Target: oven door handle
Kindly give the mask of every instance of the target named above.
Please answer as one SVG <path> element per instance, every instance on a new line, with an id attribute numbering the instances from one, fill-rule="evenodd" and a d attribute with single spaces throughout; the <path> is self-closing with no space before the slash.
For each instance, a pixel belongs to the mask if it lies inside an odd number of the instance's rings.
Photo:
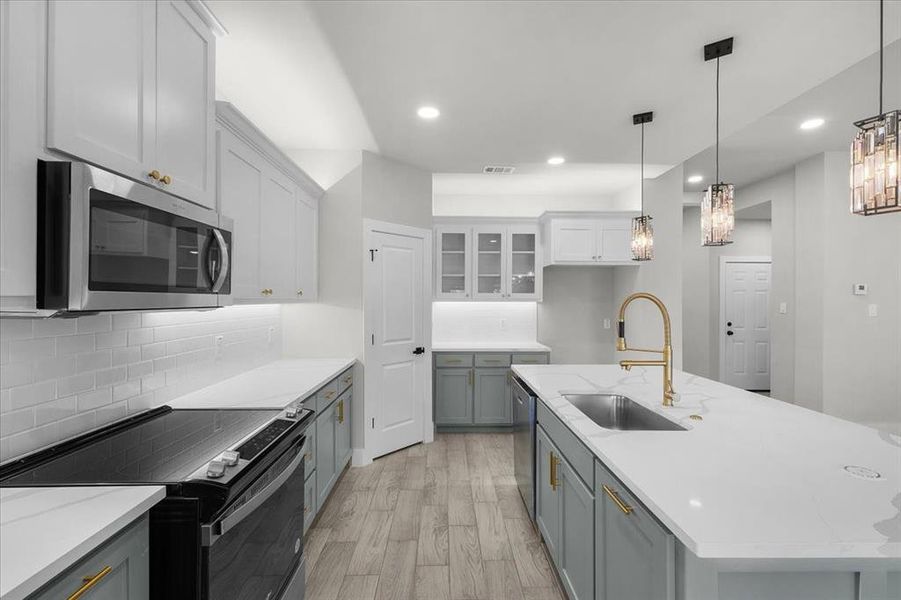
<path id="1" fill-rule="evenodd" d="M 212 286 L 211 291 L 214 293 L 218 293 L 227 278 L 230 267 L 230 260 L 228 247 L 221 232 L 217 229 L 213 227 L 212 233 L 219 248 L 221 259 L 221 263 L 219 271 L 215 281 Z M 211 269 L 210 274 L 211 278 L 215 276 Z"/>
<path id="2" fill-rule="evenodd" d="M 220 536 L 224 535 L 247 517 L 279 490 L 304 462 L 304 453 L 298 452 L 306 438 L 302 438 L 299 442 L 295 444 L 289 452 L 297 450 L 297 454 L 289 465 L 274 479 L 264 488 L 239 508 L 218 522 L 219 528 L 214 523 L 211 527 L 212 531 L 207 545 L 211 546 Z"/>

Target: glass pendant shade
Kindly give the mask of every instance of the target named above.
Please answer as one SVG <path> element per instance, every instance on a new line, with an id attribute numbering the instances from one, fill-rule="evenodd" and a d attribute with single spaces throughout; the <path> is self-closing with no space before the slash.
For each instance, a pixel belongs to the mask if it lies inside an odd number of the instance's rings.
<path id="1" fill-rule="evenodd" d="M 901 211 L 901 199 L 899 195 L 899 137 L 899 126 L 901 126 L 901 112 L 897 110 L 856 123 L 860 130 L 851 143 L 850 192 L 850 209 L 852 213 L 860 215 L 870 215 L 890 212 Z"/>
<path id="2" fill-rule="evenodd" d="M 709 186 L 701 202 L 701 220 L 702 242 L 703 246 L 720 246 L 732 243 L 732 236 L 735 224 L 734 213 L 734 188 L 733 184 L 720 183 Z"/>
<path id="3" fill-rule="evenodd" d="M 654 254 L 653 227 L 651 223 L 652 217 L 648 215 L 643 215 L 632 219 L 632 231 L 631 244 L 632 260 L 637 261 L 646 261 L 653 260 Z"/>

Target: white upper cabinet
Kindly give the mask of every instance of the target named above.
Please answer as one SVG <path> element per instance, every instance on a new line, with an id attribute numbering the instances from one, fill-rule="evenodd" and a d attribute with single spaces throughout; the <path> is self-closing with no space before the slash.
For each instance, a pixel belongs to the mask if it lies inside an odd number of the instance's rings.
<path id="1" fill-rule="evenodd" d="M 51 0 L 48 11 L 47 146 L 145 183 L 156 185 L 169 192 L 209 208 L 214 208 L 214 35 L 185 0 L 150 0 L 95 2 Z"/>
<path id="2" fill-rule="evenodd" d="M 322 190 L 231 105 L 219 102 L 217 106 L 218 198 L 219 212 L 234 221 L 234 268 L 232 278 L 232 298 L 238 303 L 315 301 L 318 297 L 318 225 L 319 203 Z"/>
<path id="3" fill-rule="evenodd" d="M 145 182 L 153 159 L 156 118 L 155 62 L 156 4 L 153 0 L 103 2 L 54 1 L 48 5 L 48 105 L 47 146 Z"/>
<path id="4" fill-rule="evenodd" d="M 157 5 L 157 40 L 156 149 L 153 167 L 171 178 L 171 183 L 164 186 L 167 191 L 211 208 L 215 206 L 214 185 L 215 154 L 214 145 L 215 102 L 214 83 L 215 44 L 212 32 L 194 11 L 182 0 L 160 0 Z"/>
<path id="5" fill-rule="evenodd" d="M 631 259 L 631 218 L 612 214 L 589 214 L 575 217 L 571 216 L 544 215 L 542 219 L 546 249 L 544 265 L 577 265 L 581 264 L 602 265 L 617 265 L 636 264 Z"/>
<path id="6" fill-rule="evenodd" d="M 460 222 L 435 227 L 436 259 L 436 279 L 435 298 L 446 300 L 540 300 L 542 291 L 541 250 L 538 226 L 531 223 L 503 223 L 476 224 Z"/>

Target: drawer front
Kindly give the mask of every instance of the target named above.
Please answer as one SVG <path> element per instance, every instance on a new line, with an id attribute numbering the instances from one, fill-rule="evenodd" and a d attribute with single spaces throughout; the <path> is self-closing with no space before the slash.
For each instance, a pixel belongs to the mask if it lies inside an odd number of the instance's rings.
<path id="1" fill-rule="evenodd" d="M 589 489 L 593 489 L 594 475 L 594 458 L 591 453 L 582 443 L 550 410 L 539 398 L 537 405 L 537 420 L 547 433 L 550 438 L 585 483 Z"/>
<path id="2" fill-rule="evenodd" d="M 353 366 L 340 375 L 337 379 L 337 388 L 339 396 L 345 390 L 353 385 Z"/>
<path id="3" fill-rule="evenodd" d="M 304 477 L 306 481 L 309 481 L 315 470 L 316 466 L 316 429 L 315 425 L 307 428 L 306 440 L 302 449 L 302 453 L 304 454 Z"/>
<path id="4" fill-rule="evenodd" d="M 443 353 L 437 353 L 435 356 L 435 363 L 437 367 L 471 367 L 473 364 L 473 354 Z"/>
<path id="5" fill-rule="evenodd" d="M 316 393 L 316 403 L 317 411 L 321 411 L 328 407 L 333 402 L 337 399 L 338 393 L 338 380 L 334 379 L 327 384 Z"/>
<path id="6" fill-rule="evenodd" d="M 518 353 L 513 355 L 512 360 L 513 364 L 549 364 L 549 354 L 545 353 Z"/>
<path id="7" fill-rule="evenodd" d="M 510 354 L 493 353 L 491 354 L 479 354 L 475 355 L 475 367 L 486 367 L 493 368 L 510 366 Z"/>
<path id="8" fill-rule="evenodd" d="M 146 514 L 111 540 L 66 571 L 55 580 L 28 598 L 35 600 L 58 600 L 68 598 L 85 585 L 85 578 L 96 577 L 109 568 L 108 573 L 99 577 L 96 583 L 81 597 L 85 600 L 147 600 L 149 596 L 149 532 L 148 519 Z"/>

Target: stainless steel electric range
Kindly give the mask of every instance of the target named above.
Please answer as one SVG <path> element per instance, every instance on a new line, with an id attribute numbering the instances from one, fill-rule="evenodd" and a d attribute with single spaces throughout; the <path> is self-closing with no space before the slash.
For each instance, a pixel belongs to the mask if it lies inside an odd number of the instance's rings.
<path id="1" fill-rule="evenodd" d="M 166 406 L 135 416 L 0 467 L 0 487 L 114 485 L 166 485 L 167 497 L 150 511 L 151 598 L 172 600 L 303 599 L 304 444 L 306 427 L 312 422 L 312 410 L 176 410 Z"/>

